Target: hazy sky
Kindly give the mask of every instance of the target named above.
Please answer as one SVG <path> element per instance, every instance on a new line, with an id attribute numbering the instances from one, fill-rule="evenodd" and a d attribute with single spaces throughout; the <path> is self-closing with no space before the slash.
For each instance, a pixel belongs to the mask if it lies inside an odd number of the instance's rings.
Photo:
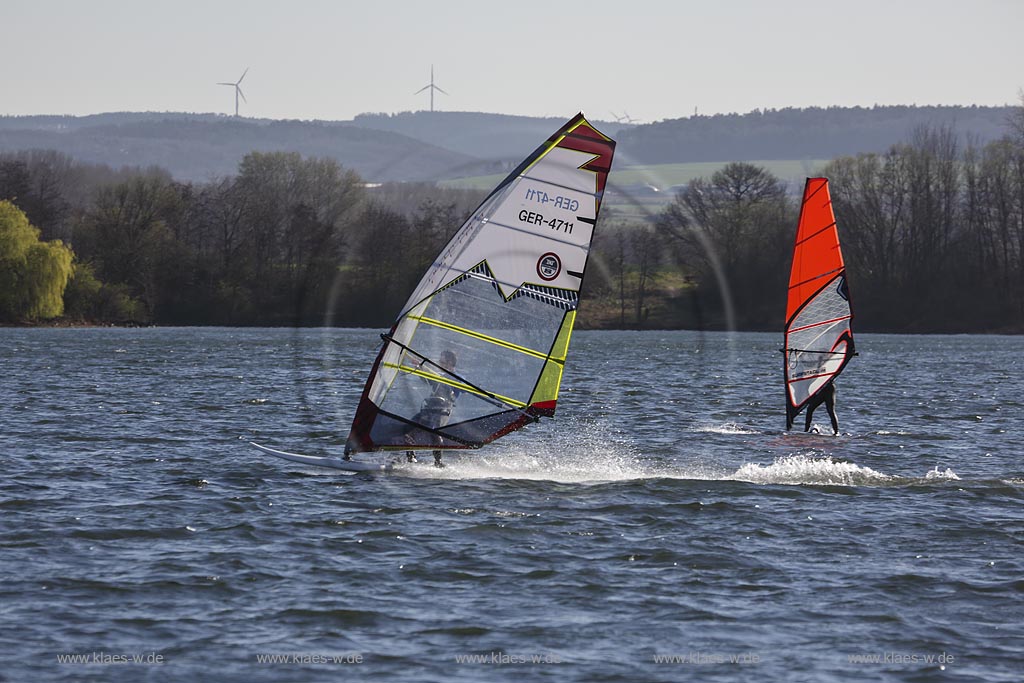
<path id="1" fill-rule="evenodd" d="M 889 104 L 1019 104 L 1024 81 L 1024 0 L 858 0 L 850 2 L 796 0 L 422 0 L 245 0 L 0 0 L 0 114 L 87 114 L 114 111 L 234 112 L 233 90 L 215 83 L 236 80 L 244 71 L 242 115 L 256 117 L 342 120 L 363 112 L 398 112 L 430 108 L 428 93 L 412 94 L 428 83 L 432 63 L 437 84 L 450 94 L 435 96 L 436 109 L 566 117 L 581 110 L 595 120 L 623 114 L 645 122 L 700 113 L 745 112 L 760 108 Z"/>

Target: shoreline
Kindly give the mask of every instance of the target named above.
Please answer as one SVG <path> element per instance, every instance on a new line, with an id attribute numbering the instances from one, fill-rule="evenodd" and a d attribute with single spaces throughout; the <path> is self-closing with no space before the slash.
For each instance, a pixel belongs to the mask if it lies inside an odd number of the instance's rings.
<path id="1" fill-rule="evenodd" d="M 347 325 L 286 325 L 262 324 L 242 325 L 220 324 L 183 324 L 165 325 L 157 323 L 75 321 L 66 320 L 35 322 L 0 322 L 0 329 L 35 328 L 76 329 L 115 328 L 123 329 L 172 327 L 177 328 L 213 328 L 217 327 L 241 329 L 256 328 L 306 329 L 385 329 L 385 326 Z M 856 330 L 854 335 L 871 334 L 888 334 L 910 336 L 956 336 L 960 335 L 975 336 L 1024 336 L 1024 324 L 995 330 L 951 331 L 902 331 L 867 329 Z M 781 330 L 765 329 L 740 329 L 730 330 L 720 327 L 696 328 L 670 327 L 599 327 L 577 326 L 574 332 L 607 331 L 630 332 L 674 332 L 678 331 L 697 332 L 781 333 Z"/>

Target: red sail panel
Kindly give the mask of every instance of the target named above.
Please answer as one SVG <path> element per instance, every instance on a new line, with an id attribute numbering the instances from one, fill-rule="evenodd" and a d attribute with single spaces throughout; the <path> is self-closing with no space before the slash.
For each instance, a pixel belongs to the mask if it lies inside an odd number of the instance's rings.
<path id="1" fill-rule="evenodd" d="M 795 242 L 788 294 L 786 320 L 791 321 L 795 313 L 820 290 L 823 284 L 822 279 L 838 273 L 844 266 L 828 185 L 827 178 L 807 178 Z"/>

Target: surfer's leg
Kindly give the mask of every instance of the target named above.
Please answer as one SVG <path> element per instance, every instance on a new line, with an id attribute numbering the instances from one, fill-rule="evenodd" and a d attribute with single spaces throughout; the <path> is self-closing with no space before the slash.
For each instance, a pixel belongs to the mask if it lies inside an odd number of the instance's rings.
<path id="1" fill-rule="evenodd" d="M 442 462 L 442 451 L 438 450 L 432 451 L 434 458 L 434 466 L 438 468 L 442 468 L 445 466 Z"/>
<path id="2" fill-rule="evenodd" d="M 412 463 L 418 462 L 414 452 L 410 450 L 406 452 L 406 456 L 407 462 Z"/>
<path id="3" fill-rule="evenodd" d="M 835 411 L 835 401 L 833 396 L 830 395 L 826 397 L 825 403 L 830 419 L 833 428 L 834 434 L 838 434 L 839 432 L 838 422 Z"/>
<path id="4" fill-rule="evenodd" d="M 806 411 L 805 422 L 805 427 L 804 431 L 809 433 L 812 423 L 812 416 L 815 409 L 816 405 L 812 404 L 808 404 Z"/>

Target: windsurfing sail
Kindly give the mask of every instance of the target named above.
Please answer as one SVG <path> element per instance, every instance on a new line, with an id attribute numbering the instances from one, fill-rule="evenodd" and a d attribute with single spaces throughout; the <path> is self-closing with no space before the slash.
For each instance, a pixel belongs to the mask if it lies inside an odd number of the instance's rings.
<path id="1" fill-rule="evenodd" d="M 856 353 L 851 326 L 852 315 L 843 258 L 828 186 L 827 178 L 807 178 L 795 241 L 788 291 L 784 346 L 785 360 L 784 369 L 787 403 L 787 430 L 811 398 L 837 377 Z"/>
<path id="2" fill-rule="evenodd" d="M 544 416 L 553 416 L 590 247 L 616 144 L 579 114 L 557 131 L 502 181 L 455 233 L 418 284 L 384 340 L 363 391 L 346 444 L 346 454 L 378 450 L 453 449 L 476 448 Z"/>

